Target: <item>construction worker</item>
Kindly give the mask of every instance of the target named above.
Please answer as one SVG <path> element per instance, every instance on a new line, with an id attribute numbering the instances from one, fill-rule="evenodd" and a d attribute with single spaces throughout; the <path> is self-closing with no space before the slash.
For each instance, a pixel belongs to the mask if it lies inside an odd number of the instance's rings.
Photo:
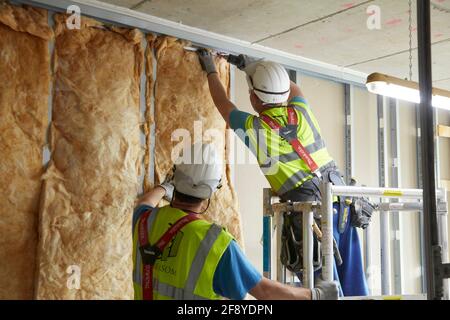
<path id="1" fill-rule="evenodd" d="M 286 70 L 279 64 L 268 61 L 251 59 L 246 56 L 230 56 L 227 60 L 246 73 L 251 103 L 258 116 L 238 110 L 228 97 L 227 92 L 219 79 L 211 52 L 205 49 L 198 49 L 198 53 L 201 66 L 207 75 L 211 96 L 222 117 L 254 153 L 262 170 L 275 193 L 284 201 L 321 201 L 319 184 L 322 179 L 337 185 L 344 185 L 344 182 L 333 159 L 328 152 L 321 135 L 318 123 L 299 87 L 291 81 Z M 366 296 L 368 292 L 362 261 L 359 239 L 355 227 L 366 227 L 372 213 L 359 210 L 350 218 L 349 212 L 356 212 L 349 208 L 348 199 L 343 198 L 334 204 L 338 214 L 334 215 L 334 236 L 343 262 L 338 267 L 334 266 L 336 280 L 340 282 L 344 296 Z M 286 213 L 283 227 L 281 261 L 291 271 L 301 276 L 302 264 L 301 249 L 302 229 L 299 223 L 301 213 Z M 315 270 L 319 270 L 321 266 L 318 241 L 315 237 L 315 255 L 319 261 Z"/>
<path id="2" fill-rule="evenodd" d="M 236 300 L 244 299 L 248 292 L 257 299 L 270 300 L 274 299 L 289 300 L 332 300 L 338 298 L 338 285 L 333 282 L 320 283 L 312 290 L 284 285 L 262 277 L 245 256 L 231 234 L 221 227 L 203 219 L 203 214 L 209 206 L 211 195 L 220 188 L 222 169 L 220 160 L 212 145 L 197 144 L 187 147 L 192 159 L 198 159 L 189 163 L 181 163 L 176 166 L 173 176 L 173 180 L 169 179 L 143 196 L 136 207 L 133 218 L 133 275 L 135 299 L 141 300 L 164 299 L 189 300 L 226 298 Z M 171 204 L 158 209 L 157 204 L 164 198 Z"/>

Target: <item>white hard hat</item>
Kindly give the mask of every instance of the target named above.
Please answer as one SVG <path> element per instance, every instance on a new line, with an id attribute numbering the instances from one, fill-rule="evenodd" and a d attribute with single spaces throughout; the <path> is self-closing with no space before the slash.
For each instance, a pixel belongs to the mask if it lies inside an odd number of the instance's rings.
<path id="1" fill-rule="evenodd" d="M 222 166 L 222 162 L 219 158 L 214 146 L 210 144 L 202 144 L 198 143 L 193 145 L 186 151 L 191 152 L 189 156 L 183 156 L 183 162 L 175 166 L 174 178 L 173 183 L 175 187 L 176 191 L 194 197 L 202 199 L 209 199 L 215 191 L 221 187 Z"/>
<path id="2" fill-rule="evenodd" d="M 288 74 L 284 67 L 277 63 L 268 61 L 258 62 L 252 75 L 248 75 L 247 78 L 250 87 L 264 104 L 274 104 L 283 103 L 288 100 L 290 92 L 290 79 Z"/>

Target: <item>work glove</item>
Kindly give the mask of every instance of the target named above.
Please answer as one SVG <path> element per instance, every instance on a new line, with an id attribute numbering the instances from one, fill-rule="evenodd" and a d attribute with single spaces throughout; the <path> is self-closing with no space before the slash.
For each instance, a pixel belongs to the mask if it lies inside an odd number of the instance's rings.
<path id="1" fill-rule="evenodd" d="M 217 73 L 217 71 L 213 56 L 212 56 L 211 52 L 206 49 L 198 49 L 197 52 L 202 69 L 207 73 L 207 75 L 214 73 Z"/>
<path id="2" fill-rule="evenodd" d="M 263 61 L 263 59 L 261 59 L 250 57 L 246 55 L 242 55 L 237 56 L 233 55 L 229 55 L 227 61 L 231 64 L 235 65 L 240 70 L 245 72 L 248 76 L 253 76 L 253 75 L 256 70 L 257 62 Z"/>
<path id="3" fill-rule="evenodd" d="M 311 290 L 311 300 L 338 300 L 339 294 L 339 292 L 338 283 L 334 281 L 330 282 L 326 282 L 322 280 L 321 281 L 320 277 L 316 283 L 316 287 L 312 289 Z"/>
<path id="4" fill-rule="evenodd" d="M 368 199 L 364 198 L 354 198 L 350 206 L 351 214 L 351 225 L 354 227 L 365 229 L 369 226 L 373 212 L 376 208 Z"/>
<path id="5" fill-rule="evenodd" d="M 168 174 L 167 174 L 166 178 L 159 186 L 163 188 L 165 191 L 164 199 L 169 202 L 171 202 L 173 198 L 174 189 L 173 180 L 173 171 L 172 171 Z"/>

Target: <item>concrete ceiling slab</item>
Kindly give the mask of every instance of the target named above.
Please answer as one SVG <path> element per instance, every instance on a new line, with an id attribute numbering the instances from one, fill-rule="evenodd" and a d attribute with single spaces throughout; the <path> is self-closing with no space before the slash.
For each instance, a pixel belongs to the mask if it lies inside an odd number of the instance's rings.
<path id="1" fill-rule="evenodd" d="M 124 7 L 127 8 L 132 8 L 139 4 L 139 3 L 144 2 L 141 0 L 100 0 L 101 2 L 105 2 L 111 4 Z"/>
<path id="2" fill-rule="evenodd" d="M 329 18 L 283 34 L 273 38 L 265 40 L 261 44 L 299 55 L 342 66 L 350 66 L 381 58 L 407 50 L 409 46 L 408 1 L 377 0 L 370 4 L 380 6 L 382 26 L 380 30 L 370 30 L 367 26 L 368 15 L 366 11 L 368 6 L 360 6 L 335 15 Z M 433 40 L 438 41 L 445 39 L 450 39 L 450 14 L 433 10 Z M 413 8 L 413 31 L 416 26 L 416 15 L 415 8 Z M 416 31 L 413 37 L 413 46 L 417 43 Z"/>
<path id="3" fill-rule="evenodd" d="M 387 74 L 401 78 L 409 78 L 409 52 L 404 52 L 380 59 L 352 66 L 352 69 L 367 73 L 378 72 Z M 440 80 L 450 78 L 450 69 L 449 65 L 450 57 L 450 41 L 443 41 L 445 42 L 438 43 L 433 46 L 432 57 L 433 55 L 433 79 L 436 85 L 437 85 Z M 413 58 L 413 81 L 418 81 L 418 61 L 417 50 L 413 50 L 412 54 Z M 441 89 L 450 89 L 450 87 L 444 87 Z"/>
<path id="4" fill-rule="evenodd" d="M 368 73 L 375 72 L 382 72 L 403 78 L 409 75 L 409 20 L 408 0 L 323 0 L 319 1 L 301 0 L 190 0 L 100 0 L 191 26 L 259 44 L 305 57 Z M 434 65 L 433 70 L 433 80 L 450 79 L 450 0 L 432 0 L 432 33 Z M 367 12 L 370 5 L 377 5 L 381 10 L 381 30 L 368 30 L 367 21 L 370 16 Z M 417 48 L 415 1 L 412 1 L 413 7 L 412 23 L 413 27 L 413 48 Z M 413 51 L 413 75 L 417 81 L 417 50 Z M 444 88 L 450 88 L 447 81 L 442 81 Z"/>
<path id="5" fill-rule="evenodd" d="M 233 0 L 224 1 L 220 0 L 194 0 L 190 1 L 180 0 L 149 0 L 142 3 L 134 9 L 152 15 L 206 30 L 248 41 L 253 42 L 297 26 L 309 23 L 334 13 L 343 11 L 370 1 L 364 0 L 323 0 L 319 1 L 301 0 Z M 108 3 L 115 2 L 120 2 L 120 0 L 101 0 Z"/>

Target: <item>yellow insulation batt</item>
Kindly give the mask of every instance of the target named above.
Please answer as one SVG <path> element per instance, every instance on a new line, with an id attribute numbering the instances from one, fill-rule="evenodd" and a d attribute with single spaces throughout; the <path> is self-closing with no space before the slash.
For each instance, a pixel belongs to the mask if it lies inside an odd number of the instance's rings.
<path id="1" fill-rule="evenodd" d="M 44 189 L 41 201 L 38 255 L 38 275 L 36 293 L 38 299 L 129 299 L 133 297 L 131 255 L 132 251 L 131 220 L 134 202 L 137 196 L 139 171 L 142 155 L 140 143 L 140 113 L 139 109 L 140 77 L 143 61 L 141 45 L 142 36 L 139 31 L 107 27 L 91 19 L 82 19 L 80 30 L 67 30 L 64 15 L 55 15 L 55 76 L 51 133 L 51 162 L 44 178 Z"/>
<path id="2" fill-rule="evenodd" d="M 29 7 L 19 7 L 0 2 L 0 204 L 0 299 L 33 299 L 36 245 L 37 241 L 37 223 L 43 164 L 43 149 L 48 121 L 47 117 L 50 79 L 50 67 L 48 45 L 52 32 L 47 23 L 48 19 L 46 11 Z"/>
<path id="3" fill-rule="evenodd" d="M 183 141 L 193 143 L 202 140 L 207 143 L 213 142 L 221 154 L 224 163 L 228 162 L 227 146 L 228 137 L 225 123 L 220 114 L 216 109 L 210 96 L 206 75 L 202 70 L 196 53 L 184 50 L 189 43 L 170 37 L 158 37 L 155 42 L 152 35 L 149 44 L 154 45 L 157 66 L 155 90 L 155 119 L 149 119 L 150 123 L 154 121 L 156 128 L 155 163 L 155 177 L 157 183 L 163 180 L 168 171 L 173 167 L 172 156 L 173 151 L 177 154 L 177 148 Z M 223 186 L 212 198 L 210 207 L 206 215 L 208 219 L 224 226 L 231 232 L 242 245 L 243 241 L 242 236 L 240 215 L 238 210 L 237 199 L 230 180 L 230 166 L 225 164 L 222 181 Z M 224 59 L 217 59 L 217 66 L 220 78 L 226 88 L 229 88 L 229 65 Z M 148 60 L 151 55 L 147 55 Z"/>

